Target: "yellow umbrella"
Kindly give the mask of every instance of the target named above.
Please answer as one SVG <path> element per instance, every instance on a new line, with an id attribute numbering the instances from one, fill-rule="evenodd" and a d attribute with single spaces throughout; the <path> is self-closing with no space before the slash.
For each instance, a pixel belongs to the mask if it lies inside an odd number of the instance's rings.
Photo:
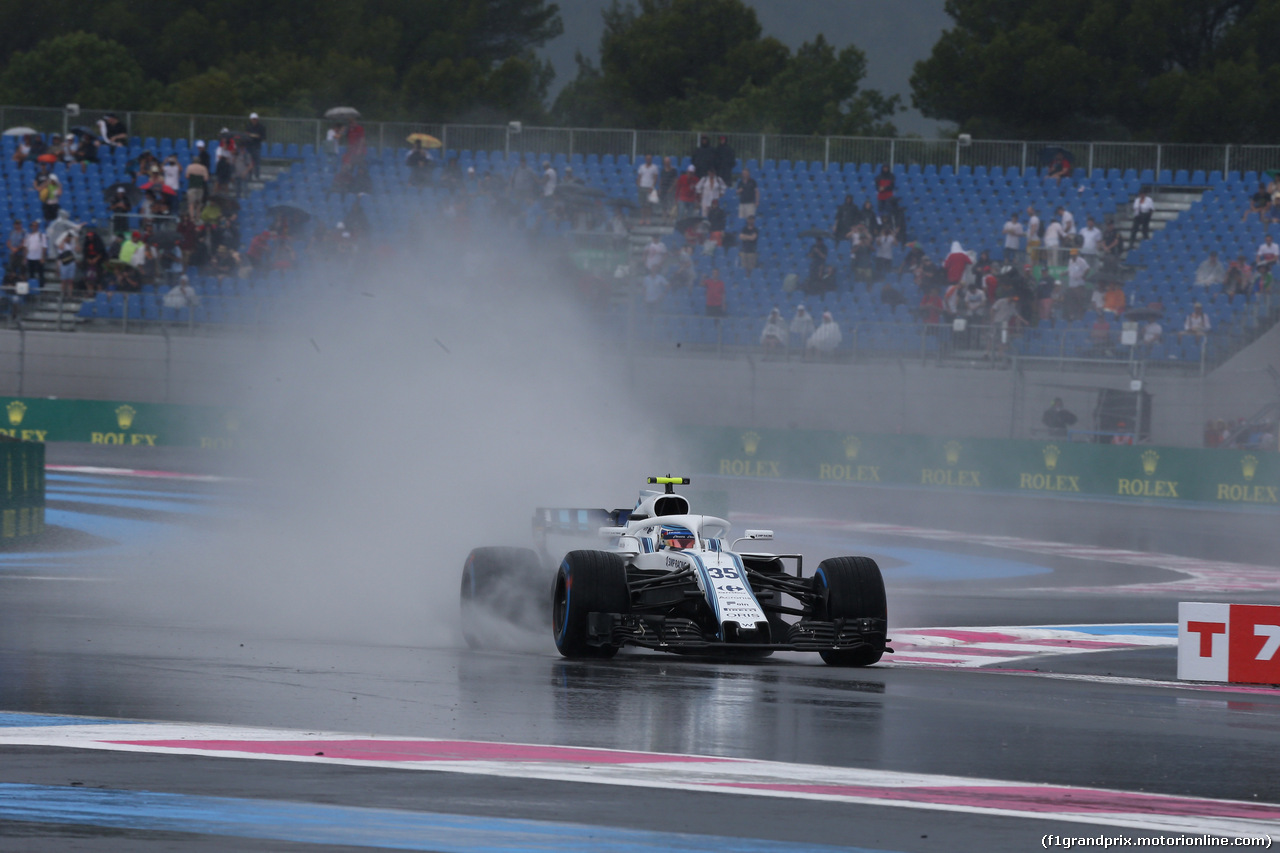
<path id="1" fill-rule="evenodd" d="M 433 149 L 443 148 L 443 143 L 438 139 L 433 136 L 423 133 L 414 133 L 407 136 L 407 141 L 412 144 L 416 142 L 421 144 L 424 148 Z"/>

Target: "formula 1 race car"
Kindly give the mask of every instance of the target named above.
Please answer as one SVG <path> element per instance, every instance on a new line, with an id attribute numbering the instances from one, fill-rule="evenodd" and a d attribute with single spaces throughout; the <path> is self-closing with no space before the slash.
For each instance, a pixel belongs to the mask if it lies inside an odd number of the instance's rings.
<path id="1" fill-rule="evenodd" d="M 778 650 L 818 652 L 826 664 L 861 667 L 876 663 L 886 651 L 887 609 L 884 583 L 877 565 L 871 558 L 852 556 L 824 559 L 810 578 L 803 577 L 802 556 L 734 551 L 738 542 L 772 541 L 772 530 L 750 530 L 731 543 L 728 520 L 691 513 L 689 501 L 672 488 L 689 482 L 688 478 L 652 477 L 647 482 L 665 486 L 664 491 L 643 490 L 632 509 L 538 509 L 533 519 L 536 549 L 478 547 L 468 556 L 462 575 L 462 621 L 465 639 L 472 647 L 484 644 L 484 623 L 494 617 L 519 624 L 550 623 L 558 651 L 568 659 L 611 658 L 624 645 L 678 653 L 762 657 Z M 608 547 L 598 550 L 570 550 L 557 562 L 546 549 L 552 536 L 602 536 Z"/>

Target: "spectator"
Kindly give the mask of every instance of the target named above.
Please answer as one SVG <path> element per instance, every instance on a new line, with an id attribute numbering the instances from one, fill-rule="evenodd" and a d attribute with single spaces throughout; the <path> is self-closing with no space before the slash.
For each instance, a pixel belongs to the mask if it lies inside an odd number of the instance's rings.
<path id="1" fill-rule="evenodd" d="M 564 170 L 564 177 L 562 183 L 566 186 L 585 186 L 583 179 L 575 174 L 571 166 L 566 166 Z"/>
<path id="2" fill-rule="evenodd" d="M 542 165 L 542 194 L 544 199 L 550 199 L 555 195 L 558 179 L 557 172 L 549 161 L 544 161 Z"/>
<path id="3" fill-rule="evenodd" d="M 34 187 L 39 197 L 42 207 L 42 213 L 46 222 L 51 222 L 56 219 L 60 208 L 60 200 L 62 192 L 62 185 L 56 174 L 50 174 L 43 177 L 37 178 Z"/>
<path id="4" fill-rule="evenodd" d="M 643 279 L 644 306 L 650 314 L 655 314 L 659 311 L 664 297 L 670 288 L 669 281 L 657 270 L 650 270 Z"/>
<path id="5" fill-rule="evenodd" d="M 12 225 L 12 229 L 6 241 L 6 248 L 8 253 L 7 262 L 8 271 L 19 271 L 25 262 L 24 248 L 25 244 L 25 232 L 20 221 L 15 219 Z"/>
<path id="6" fill-rule="evenodd" d="M 78 234 L 78 228 L 67 228 L 58 239 L 55 248 L 61 286 L 61 294 L 64 299 L 68 299 L 72 296 L 77 269 L 75 251 Z"/>
<path id="7" fill-rule="evenodd" d="M 1102 248 L 1103 231 L 1097 227 L 1095 219 L 1089 215 L 1086 219 L 1086 226 L 1079 233 L 1080 252 L 1093 267 L 1098 263 Z"/>
<path id="8" fill-rule="evenodd" d="M 1201 287 L 1211 287 L 1225 284 L 1227 272 L 1219 260 L 1217 251 L 1211 251 L 1207 259 L 1198 266 L 1195 274 L 1194 285 Z"/>
<path id="9" fill-rule="evenodd" d="M 84 280 L 85 288 L 91 295 L 96 291 L 101 280 L 108 257 L 107 250 L 95 227 L 91 224 L 84 229 L 84 233 L 81 253 L 84 269 Z"/>
<path id="10" fill-rule="evenodd" d="M 861 213 L 861 224 L 865 226 L 870 234 L 877 235 L 887 222 L 887 220 L 879 215 L 876 211 L 870 200 L 864 202 Z"/>
<path id="11" fill-rule="evenodd" d="M 804 304 L 799 304 L 789 326 L 789 330 L 793 339 L 802 345 L 806 343 L 815 330 L 815 326 L 812 316 L 808 313 Z"/>
<path id="12" fill-rule="evenodd" d="M 405 159 L 405 164 L 409 171 L 409 184 L 414 187 L 422 187 L 428 183 L 429 171 L 431 164 L 431 157 L 420 141 L 415 139 Z"/>
<path id="13" fill-rule="evenodd" d="M 139 231 L 132 231 L 121 245 L 116 259 L 128 264 L 135 266 L 139 265 L 140 261 L 137 256 L 143 245 L 142 236 Z"/>
<path id="14" fill-rule="evenodd" d="M 709 172 L 716 168 L 715 153 L 711 146 L 709 137 L 701 135 L 698 147 L 694 150 L 691 160 L 697 178 L 701 180 Z"/>
<path id="15" fill-rule="evenodd" d="M 1055 216 L 1062 225 L 1062 235 L 1064 243 L 1068 245 L 1074 245 L 1074 239 L 1077 233 L 1074 215 L 1067 209 L 1060 206 L 1055 211 Z"/>
<path id="16" fill-rule="evenodd" d="M 644 213 L 642 218 L 646 221 L 650 212 L 657 202 L 657 191 L 661 168 L 653 162 L 653 156 L 646 154 L 643 163 L 636 167 L 637 199 Z"/>
<path id="17" fill-rule="evenodd" d="M 718 200 L 726 190 L 726 185 L 713 167 L 695 185 L 699 195 L 702 216 L 706 219 L 713 200 Z"/>
<path id="18" fill-rule="evenodd" d="M 214 169 L 218 193 L 227 194 L 231 191 L 232 184 L 234 177 L 233 151 L 227 144 L 220 144 L 217 152 Z"/>
<path id="19" fill-rule="evenodd" d="M 831 233 L 837 241 L 847 238 L 855 224 L 861 220 L 861 214 L 851 195 L 846 194 L 842 203 L 837 207 Z"/>
<path id="20" fill-rule="evenodd" d="M 695 275 L 695 267 L 693 259 L 692 248 L 688 245 L 684 245 L 676 254 L 674 260 L 674 268 L 670 276 L 671 285 L 678 288 L 686 288 L 692 286 Z"/>
<path id="21" fill-rule="evenodd" d="M 1046 226 L 1043 237 L 1043 242 L 1046 258 L 1046 263 L 1053 266 L 1059 266 L 1063 263 L 1061 251 L 1064 233 L 1062 224 L 1056 217 Z"/>
<path id="22" fill-rule="evenodd" d="M 944 305 L 940 292 L 936 287 L 930 287 L 923 290 L 921 300 L 917 310 L 917 314 L 924 324 L 935 325 L 941 321 Z"/>
<path id="23" fill-rule="evenodd" d="M 1211 329 L 1212 325 L 1209 317 L 1205 314 L 1201 303 L 1195 302 L 1191 313 L 1185 318 L 1183 334 L 1189 334 L 1198 339 L 1205 337 Z"/>
<path id="24" fill-rule="evenodd" d="M 809 337 L 806 344 L 806 351 L 820 357 L 830 357 L 842 342 L 842 334 L 839 326 L 835 321 L 830 311 L 824 311 L 821 323 L 818 327 Z"/>
<path id="25" fill-rule="evenodd" d="M 759 232 L 756 223 L 755 215 L 747 217 L 746 223 L 738 234 L 739 252 L 739 261 L 742 269 L 749 273 L 756 268 L 758 257 Z"/>
<path id="26" fill-rule="evenodd" d="M 889 283 L 887 283 L 882 286 L 880 293 L 880 299 L 882 303 L 893 309 L 900 305 L 906 305 L 906 299 L 899 290 Z M 824 287 L 824 292 L 834 289 L 834 268 L 828 266 L 825 269 L 830 272 L 833 279 L 829 287 Z"/>
<path id="27" fill-rule="evenodd" d="M 1113 218 L 1108 217 L 1105 221 L 1101 246 L 1102 254 L 1102 265 L 1104 269 L 1111 270 L 1118 266 L 1120 256 L 1123 252 L 1123 242 L 1119 230 L 1116 225 Z"/>
<path id="28" fill-rule="evenodd" d="M 1066 408 L 1061 397 L 1054 399 L 1051 405 L 1042 416 L 1042 422 L 1048 429 L 1050 435 L 1056 437 L 1067 437 L 1069 428 L 1076 423 L 1078 419 L 1075 414 Z"/>
<path id="29" fill-rule="evenodd" d="M 168 309 L 179 310 L 185 308 L 193 308 L 199 305 L 200 299 L 198 294 L 190 283 L 188 276 L 182 274 L 176 283 L 162 298 L 163 306 Z"/>
<path id="30" fill-rule="evenodd" d="M 1103 296 L 1103 311 L 1117 318 L 1123 315 L 1126 305 L 1126 296 L 1119 282 L 1112 281 L 1106 287 Z"/>
<path id="31" fill-rule="evenodd" d="M 1086 285 L 1086 281 L 1091 271 L 1088 262 L 1079 255 L 1079 250 L 1072 249 L 1067 267 L 1068 280 L 1066 292 L 1064 296 L 1064 313 L 1067 319 L 1073 321 L 1081 318 L 1091 297 L 1089 289 Z"/>
<path id="32" fill-rule="evenodd" d="M 827 264 L 823 264 L 818 270 L 816 279 L 811 280 L 805 290 L 812 295 L 818 295 L 834 291 L 836 288 L 836 275 L 834 266 Z"/>
<path id="33" fill-rule="evenodd" d="M 963 291 L 963 315 L 973 322 L 978 322 L 985 316 L 987 304 L 987 298 L 985 290 L 975 281 Z"/>
<path id="34" fill-rule="evenodd" d="M 1149 348 L 1161 342 L 1163 334 L 1163 327 L 1157 318 L 1153 318 L 1144 325 L 1142 332 L 1142 344 Z"/>
<path id="35" fill-rule="evenodd" d="M 524 158 L 520 158 L 511 176 L 509 185 L 511 194 L 520 201 L 525 201 L 533 198 L 537 195 L 538 181 L 537 176 Z"/>
<path id="36" fill-rule="evenodd" d="M 787 345 L 788 331 L 778 308 L 774 307 L 767 319 L 760 337 L 760 343 L 766 354 L 773 354 L 785 349 Z"/>
<path id="37" fill-rule="evenodd" d="M 1018 220 L 1018 214 L 1015 212 L 1010 215 L 1009 219 L 1004 225 L 1002 231 L 1004 238 L 1004 247 L 1003 258 L 1006 263 L 1012 263 L 1016 261 L 1021 247 L 1021 240 L 1027 233 Z"/>
<path id="38" fill-rule="evenodd" d="M 910 274 L 919 284 L 920 278 L 920 271 L 927 259 L 923 249 L 917 244 L 913 242 L 906 245 L 906 253 L 898 271 L 898 275 Z"/>
<path id="39" fill-rule="evenodd" d="M 944 259 L 942 264 L 948 284 L 958 284 L 964 276 L 966 271 L 973 262 L 969 255 L 963 248 L 959 241 L 953 241 L 948 254 Z"/>
<path id="40" fill-rule="evenodd" d="M 894 255 L 894 248 L 898 242 L 892 227 L 885 226 L 875 241 L 875 280 L 880 281 L 892 267 Z"/>
<path id="41" fill-rule="evenodd" d="M 849 236 L 851 247 L 850 251 L 851 273 L 855 278 L 865 281 L 869 289 L 871 284 L 874 252 L 874 239 L 871 232 L 865 224 L 860 222 L 851 229 Z"/>
<path id="42" fill-rule="evenodd" d="M 829 252 L 826 242 L 820 238 L 815 238 L 806 255 L 809 264 L 808 279 L 810 287 L 817 280 L 819 271 L 823 265 L 827 263 Z"/>
<path id="43" fill-rule="evenodd" d="M 33 220 L 24 239 L 24 254 L 27 266 L 27 277 L 38 282 L 42 282 L 44 273 L 44 261 L 48 246 L 47 237 L 41 227 L 41 223 L 37 220 Z"/>
<path id="44" fill-rule="evenodd" d="M 1275 243 L 1270 234 L 1267 234 L 1257 250 L 1255 262 L 1255 270 L 1260 274 L 1266 275 L 1280 258 L 1280 244 Z"/>
<path id="45" fill-rule="evenodd" d="M 720 205 L 719 199 L 714 199 L 707 213 L 707 221 L 712 240 L 718 245 L 722 244 L 724 235 L 727 225 L 727 213 Z"/>
<path id="46" fill-rule="evenodd" d="M 713 151 L 713 167 L 718 175 L 727 182 L 731 181 L 736 165 L 737 159 L 735 151 L 729 143 L 725 135 L 719 135 L 717 144 Z"/>
<path id="47" fill-rule="evenodd" d="M 879 214 L 884 215 L 893 207 L 895 200 L 896 179 L 890 167 L 886 164 L 882 164 L 881 169 L 875 180 Z"/>
<path id="48" fill-rule="evenodd" d="M 1058 295 L 1059 283 L 1052 279 L 1047 271 L 1042 273 L 1041 277 L 1035 291 L 1038 307 L 1038 316 L 1041 321 L 1052 321 L 1055 295 Z"/>
<path id="49" fill-rule="evenodd" d="M 97 122 L 102 141 L 113 146 L 122 146 L 128 143 L 128 131 L 124 124 L 113 114 L 107 114 Z"/>
<path id="50" fill-rule="evenodd" d="M 1242 217 L 1241 222 L 1245 222 L 1251 214 L 1256 214 L 1260 223 L 1263 221 L 1263 218 L 1271 204 L 1271 196 L 1264 184 L 1259 183 L 1257 190 L 1251 197 L 1250 205 L 1246 210 Z"/>
<path id="51" fill-rule="evenodd" d="M 1132 206 L 1132 223 L 1129 241 L 1131 250 L 1137 245 L 1137 234 L 1141 229 L 1144 241 L 1150 238 L 1150 225 L 1155 209 L 1155 202 L 1141 189 Z"/>
<path id="52" fill-rule="evenodd" d="M 256 112 L 251 112 L 246 129 L 248 136 L 244 147 L 251 160 L 251 167 L 253 179 L 258 180 L 260 176 L 261 150 L 267 139 L 267 129 Z"/>
<path id="53" fill-rule="evenodd" d="M 1041 220 L 1033 206 L 1027 206 L 1027 223 L 1026 228 L 1027 248 L 1030 264 L 1035 265 L 1038 261 L 1038 250 L 1041 245 L 1044 228 Z"/>
<path id="54" fill-rule="evenodd" d="M 645 246 L 643 254 L 645 268 L 648 273 L 659 272 L 665 264 L 668 250 L 666 245 L 661 241 L 658 234 L 652 234 L 650 243 Z"/>
<path id="55" fill-rule="evenodd" d="M 697 187 L 698 181 L 694 166 L 690 165 L 684 173 L 676 180 L 677 215 L 681 218 L 693 217 L 699 208 L 699 195 Z"/>
<path id="56" fill-rule="evenodd" d="M 738 195 L 738 218 L 746 220 L 756 216 L 760 199 L 760 192 L 757 182 L 751 175 L 750 170 L 744 169 L 735 187 Z"/>
<path id="57" fill-rule="evenodd" d="M 1224 291 L 1229 297 L 1238 293 L 1247 294 L 1253 281 L 1253 269 L 1246 260 L 1244 255 L 1239 255 L 1236 260 L 1229 264 L 1224 282 Z"/>
<path id="58" fill-rule="evenodd" d="M 705 291 L 705 315 L 711 317 L 722 317 L 726 315 L 725 284 L 721 277 L 718 269 L 712 269 L 711 274 L 703 280 L 702 285 Z"/>
<path id="59" fill-rule="evenodd" d="M 1072 170 L 1072 165 L 1070 161 L 1061 151 L 1054 154 L 1046 173 L 1047 177 L 1053 178 L 1059 184 L 1064 177 L 1070 177 Z"/>
<path id="60" fill-rule="evenodd" d="M 665 216 L 675 216 L 676 201 L 675 194 L 675 186 L 679 178 L 680 174 L 671 157 L 664 157 L 662 168 L 659 174 L 659 191 L 660 203 Z M 565 169 L 567 175 L 569 170 Z"/>

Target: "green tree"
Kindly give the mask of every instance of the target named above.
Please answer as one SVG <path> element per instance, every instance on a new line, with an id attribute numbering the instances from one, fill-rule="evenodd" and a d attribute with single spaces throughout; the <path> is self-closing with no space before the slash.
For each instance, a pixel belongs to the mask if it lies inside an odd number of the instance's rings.
<path id="1" fill-rule="evenodd" d="M 1066 139 L 1089 138 L 1143 139 L 1191 142 L 1263 142 L 1272 140 L 1280 124 L 1262 104 L 1264 93 L 1280 81 L 1280 47 L 1271 35 L 1280 24 L 1280 0 L 948 0 L 946 9 L 956 24 L 937 41 L 929 58 L 917 64 L 912 78 L 913 102 L 926 116 L 956 122 L 962 130 L 976 135 Z"/>
<path id="2" fill-rule="evenodd" d="M 577 77 L 563 89 L 552 111 L 558 120 L 570 123 L 676 129 L 706 128 L 794 133 L 894 133 L 892 125 L 884 121 L 898 109 L 898 99 L 860 88 L 866 69 L 865 55 L 853 45 L 838 51 L 820 35 L 793 54 L 775 38 L 763 36 L 755 11 L 740 0 L 640 0 L 640 7 L 615 3 L 605 12 L 599 69 L 579 55 Z"/>
<path id="3" fill-rule="evenodd" d="M 29 51 L 14 54 L 0 74 L 0 92 L 5 102 L 61 106 L 67 103 L 78 103 L 86 107 L 136 109 L 148 107 L 160 92 L 160 84 L 146 80 L 142 70 L 124 46 L 89 33 L 75 32 L 42 41 Z"/>

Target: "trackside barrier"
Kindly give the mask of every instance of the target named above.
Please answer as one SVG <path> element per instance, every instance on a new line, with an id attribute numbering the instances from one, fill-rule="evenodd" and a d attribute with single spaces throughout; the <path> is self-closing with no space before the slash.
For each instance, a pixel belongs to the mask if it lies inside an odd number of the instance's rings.
<path id="1" fill-rule="evenodd" d="M 1179 602 L 1178 658 L 1177 677 L 1182 680 L 1266 684 L 1280 684 L 1280 606 L 1189 602 Z"/>
<path id="2" fill-rule="evenodd" d="M 214 449 L 235 447 L 244 444 L 239 416 L 234 410 L 214 407 L 129 402 L 20 397 L 0 397 L 0 436 L 27 442 L 75 442 L 119 446 L 187 446 Z"/>
<path id="3" fill-rule="evenodd" d="M 0 542 L 36 535 L 44 531 L 45 513 L 45 482 L 44 467 L 45 449 L 42 444 L 18 440 L 5 436 L 0 436 L 0 517 Z"/>
<path id="4" fill-rule="evenodd" d="M 862 433 L 858 432 L 682 427 L 677 429 L 696 473 L 740 477 L 904 486 L 944 490 L 974 490 L 1104 497 L 1135 501 L 1202 502 L 1220 505 L 1280 509 L 1280 455 L 1275 452 L 1117 445 L 1073 442 L 1066 438 L 1047 440 L 972 439 Z"/>

